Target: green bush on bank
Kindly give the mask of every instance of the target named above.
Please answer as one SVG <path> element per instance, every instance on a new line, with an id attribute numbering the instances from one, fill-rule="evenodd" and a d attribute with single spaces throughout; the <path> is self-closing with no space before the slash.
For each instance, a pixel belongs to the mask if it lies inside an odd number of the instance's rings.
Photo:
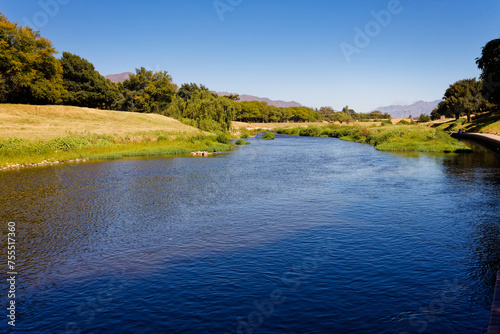
<path id="1" fill-rule="evenodd" d="M 235 144 L 235 145 L 242 146 L 246 145 L 250 145 L 251 143 L 246 141 L 242 139 L 240 139 L 236 141 Z"/>
<path id="2" fill-rule="evenodd" d="M 275 138 L 275 133 L 273 132 L 267 132 L 263 135 L 262 139 L 267 140 L 274 140 Z"/>
<path id="3" fill-rule="evenodd" d="M 429 152 L 460 152 L 471 151 L 464 144 L 453 138 L 443 131 L 423 126 L 409 125 L 400 125 L 376 127 L 330 125 L 323 128 L 318 127 L 278 129 L 277 133 L 316 137 L 325 136 L 337 138 L 342 140 L 372 144 L 377 150 L 388 151 L 406 151 Z"/>
<path id="4" fill-rule="evenodd" d="M 227 134 L 222 132 L 219 132 L 216 138 L 216 141 L 223 144 L 230 144 L 230 140 Z"/>

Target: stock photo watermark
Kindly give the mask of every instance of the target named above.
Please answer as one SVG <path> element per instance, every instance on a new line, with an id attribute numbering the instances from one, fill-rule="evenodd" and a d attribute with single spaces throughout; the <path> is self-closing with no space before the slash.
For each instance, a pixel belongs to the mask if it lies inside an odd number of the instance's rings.
<path id="1" fill-rule="evenodd" d="M 22 18 L 24 25 L 26 25 L 34 28 L 39 29 L 47 25 L 50 21 L 50 19 L 55 17 L 60 11 L 61 6 L 68 4 L 71 0 L 39 0 L 37 3 L 41 9 L 34 14 L 31 18 L 25 17 Z"/>
<path id="2" fill-rule="evenodd" d="M 228 12 L 232 12 L 237 7 L 243 3 L 243 0 L 214 0 L 213 2 L 213 6 L 221 22 L 224 21 L 225 17 L 224 15 Z"/>
<path id="3" fill-rule="evenodd" d="M 74 315 L 74 319 L 71 321 L 66 323 L 63 331 L 57 333 L 62 334 L 80 334 L 85 332 L 85 327 L 99 320 L 99 315 L 112 307 L 112 303 L 116 298 L 115 296 L 120 292 L 126 289 L 127 285 L 127 281 L 124 279 L 125 269 L 120 272 L 112 276 L 106 287 L 101 289 L 91 296 L 88 297 L 75 308 Z"/>
<path id="4" fill-rule="evenodd" d="M 370 13 L 373 19 L 365 24 L 363 28 L 356 26 L 354 29 L 355 34 L 352 43 L 342 42 L 339 46 L 347 62 L 351 64 L 353 55 L 359 54 L 370 45 L 373 40 L 380 35 L 383 29 L 388 27 L 392 21 L 394 16 L 401 14 L 404 9 L 400 0 L 389 0 L 386 9 L 378 11 L 372 10 Z"/>
<path id="5" fill-rule="evenodd" d="M 332 252 L 330 248 L 329 239 L 326 247 L 317 247 L 311 256 L 305 257 L 301 262 L 294 265 L 280 277 L 280 281 L 281 285 L 269 293 L 269 298 L 262 300 L 254 300 L 253 305 L 254 310 L 250 312 L 247 316 L 236 318 L 237 324 L 236 333 L 241 334 L 251 334 L 264 325 L 266 319 L 271 318 L 279 306 L 286 302 L 287 298 L 287 292 L 292 293 L 298 291 L 303 283 L 315 273 L 319 268 L 321 262 L 330 257 Z M 224 333 L 229 334 L 229 332 Z"/>
<path id="6" fill-rule="evenodd" d="M 8 287 L 7 294 L 8 301 L 7 312 L 7 322 L 10 327 L 16 327 L 16 284 L 17 278 L 16 255 L 16 226 L 15 222 L 8 222 L 6 227 L 8 232 L 7 233 L 7 238 L 6 242 L 7 248 L 7 257 L 6 261 L 7 273 L 7 283 Z"/>
<path id="7" fill-rule="evenodd" d="M 455 278 L 453 282 L 449 281 L 445 281 L 445 287 L 441 290 L 437 292 L 437 296 L 431 300 L 427 306 L 419 308 L 418 311 L 412 312 L 407 316 L 408 325 L 413 329 L 411 332 L 405 331 L 401 334 L 407 334 L 416 332 L 419 333 L 424 333 L 428 328 L 429 324 L 437 320 L 439 315 L 444 314 L 446 307 L 454 302 L 459 298 L 459 294 L 463 287 L 463 286 L 459 284 L 459 280 Z"/>

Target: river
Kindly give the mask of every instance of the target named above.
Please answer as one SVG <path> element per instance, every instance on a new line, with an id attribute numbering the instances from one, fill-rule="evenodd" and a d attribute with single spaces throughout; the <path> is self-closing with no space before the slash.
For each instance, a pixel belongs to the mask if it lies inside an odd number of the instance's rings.
<path id="1" fill-rule="evenodd" d="M 453 333 L 482 333 L 486 330 L 496 270 L 500 269 L 500 154 L 481 149 L 469 154 L 398 154 L 376 151 L 372 146 L 326 138 L 279 136 L 273 141 L 250 139 L 251 145 L 209 158 L 130 159 L 34 168 L 0 173 L 0 216 L 3 250 L 10 221 L 16 223 L 16 333 Z M 1 297 L 2 305 L 7 305 L 7 289 Z M 9 328 L 3 314 L 0 328 Z"/>

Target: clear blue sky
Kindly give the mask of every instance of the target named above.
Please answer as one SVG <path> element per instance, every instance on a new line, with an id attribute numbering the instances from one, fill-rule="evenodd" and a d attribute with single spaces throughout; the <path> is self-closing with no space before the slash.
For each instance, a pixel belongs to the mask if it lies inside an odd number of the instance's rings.
<path id="1" fill-rule="evenodd" d="M 294 100 L 311 107 L 331 106 L 338 110 L 347 105 L 359 112 L 367 112 L 379 106 L 413 103 L 418 100 L 430 101 L 440 99 L 449 84 L 461 79 L 480 76 L 475 61 L 484 45 L 491 39 L 500 38 L 500 1 L 496 0 L 383 0 L 316 0 L 310 1 L 274 0 L 145 0 L 141 1 L 123 0 L 0 0 L 0 10 L 12 21 L 35 28 L 52 41 L 57 50 L 75 53 L 92 62 L 102 75 L 126 72 L 142 66 L 152 70 L 166 70 L 172 75 L 175 83 L 195 82 L 204 84 L 212 90 L 254 95 L 285 100 Z M 379 24 L 371 12 L 391 14 L 381 16 Z M 368 41 L 356 35 L 361 30 L 365 35 L 368 28 Z M 218 13 L 213 3 L 221 5 Z"/>

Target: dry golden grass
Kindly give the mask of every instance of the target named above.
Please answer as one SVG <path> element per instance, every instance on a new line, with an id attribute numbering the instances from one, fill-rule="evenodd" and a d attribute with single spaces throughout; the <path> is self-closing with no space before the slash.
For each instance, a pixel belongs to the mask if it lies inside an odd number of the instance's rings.
<path id="1" fill-rule="evenodd" d="M 290 123 L 292 122 L 286 123 L 250 123 L 233 121 L 232 124 L 233 128 L 237 129 L 244 128 L 248 130 L 254 130 L 258 129 L 269 130 L 290 127 L 298 127 L 319 126 L 325 126 L 331 123 L 326 122 L 321 122 L 299 123 Z"/>
<path id="2" fill-rule="evenodd" d="M 0 104 L 0 139 L 12 138 L 37 139 L 49 139 L 66 136 L 70 133 L 114 134 L 121 135 L 143 131 L 154 131 L 159 130 L 173 132 L 184 132 L 191 133 L 200 132 L 196 128 L 185 125 L 174 119 L 156 114 L 146 114 L 93 109 L 67 106 L 41 106 L 6 104 Z"/>

